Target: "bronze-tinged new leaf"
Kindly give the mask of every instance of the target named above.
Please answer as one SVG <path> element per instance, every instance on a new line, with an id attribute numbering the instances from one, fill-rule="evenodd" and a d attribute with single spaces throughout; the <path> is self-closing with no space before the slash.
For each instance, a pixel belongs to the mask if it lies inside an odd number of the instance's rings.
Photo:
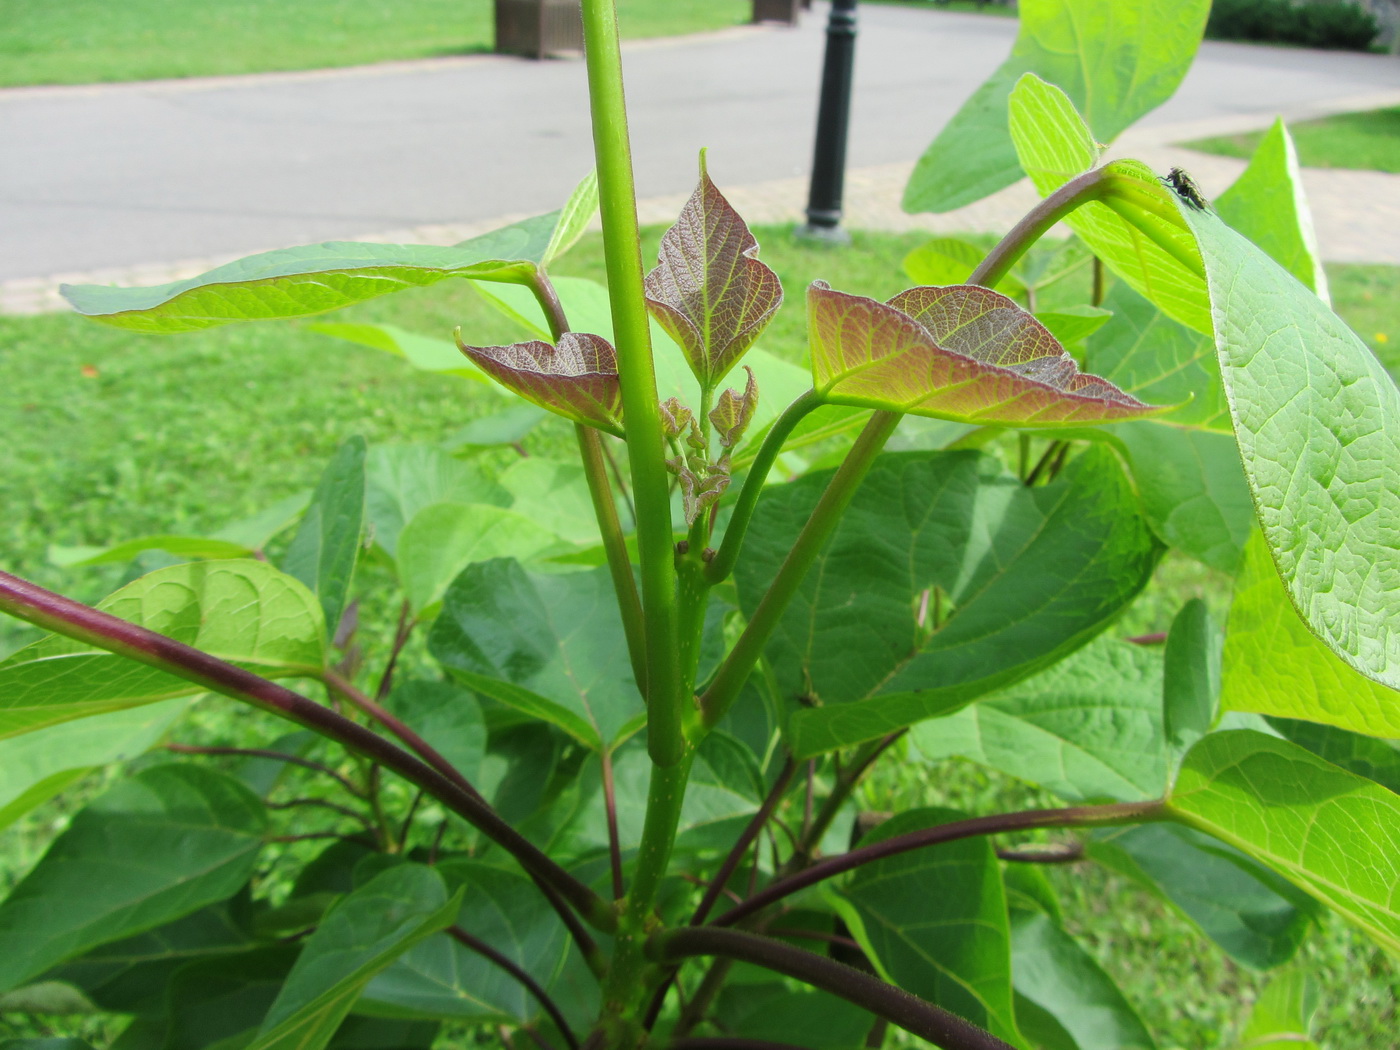
<path id="1" fill-rule="evenodd" d="M 808 289 L 809 327 L 816 390 L 826 401 L 935 417 L 980 425 L 1049 427 L 1090 424 L 1134 418 L 1166 410 L 1145 404 L 1099 377 L 1080 373 L 1073 359 L 1042 324 L 1004 295 L 974 285 L 909 289 L 886 303 L 833 290 L 820 280 Z"/>
<path id="2" fill-rule="evenodd" d="M 648 306 L 653 315 L 682 348 L 697 379 L 706 389 L 720 381 L 754 342 L 782 302 L 782 288 L 776 274 L 756 258 L 758 245 L 744 222 L 709 179 L 702 154 L 700 183 L 675 223 L 662 238 L 658 266 L 647 275 L 645 285 Z"/>
<path id="3" fill-rule="evenodd" d="M 727 449 L 735 447 L 742 438 L 753 416 L 759 397 L 757 382 L 751 369 L 745 367 L 748 377 L 744 393 L 740 395 L 733 389 L 724 390 L 709 417 L 716 429 L 717 438 L 721 446 Z"/>
<path id="4" fill-rule="evenodd" d="M 502 346 L 470 347 L 461 341 L 460 329 L 456 334 L 459 347 L 468 358 L 503 385 L 536 405 L 575 421 L 621 436 L 623 432 L 621 393 L 614 347 L 597 335 L 568 332 L 561 337 L 557 347 L 539 340 Z"/>

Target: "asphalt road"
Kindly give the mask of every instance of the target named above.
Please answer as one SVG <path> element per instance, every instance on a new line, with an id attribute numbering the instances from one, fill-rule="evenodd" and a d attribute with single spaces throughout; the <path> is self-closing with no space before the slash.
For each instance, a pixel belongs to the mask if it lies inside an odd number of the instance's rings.
<path id="1" fill-rule="evenodd" d="M 467 222 L 555 208 L 592 162 L 582 61 L 477 56 L 337 71 L 87 87 L 0 90 L 0 280 L 241 252 L 430 223 Z M 681 192 L 693 185 L 697 150 L 708 145 L 711 172 L 724 183 L 743 184 L 804 174 L 809 165 L 824 36 L 824 4 L 799 29 L 757 27 L 627 46 L 625 57 L 639 192 L 646 197 Z M 972 90 L 1006 56 L 1017 29 L 1014 20 L 870 5 L 861 10 L 850 160 L 852 169 L 914 159 Z M 1368 103 L 1400 92 L 1400 60 L 1390 56 L 1314 52 L 1207 43 L 1177 97 L 1141 122 L 1141 134 L 1161 137 L 1206 120 L 1245 127 Z"/>

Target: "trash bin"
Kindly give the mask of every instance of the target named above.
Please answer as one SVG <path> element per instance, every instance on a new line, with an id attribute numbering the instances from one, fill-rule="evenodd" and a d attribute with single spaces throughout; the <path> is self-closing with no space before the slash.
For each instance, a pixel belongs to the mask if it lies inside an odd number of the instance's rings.
<path id="1" fill-rule="evenodd" d="M 495 52 L 515 54 L 541 59 L 557 52 L 575 52 L 583 50 L 583 32 L 580 0 L 495 0 Z"/>
<path id="2" fill-rule="evenodd" d="M 781 22 L 790 25 L 798 25 L 798 14 L 800 10 L 810 8 L 810 0 L 753 0 L 753 13 L 752 22 L 757 23 L 768 21 Z"/>

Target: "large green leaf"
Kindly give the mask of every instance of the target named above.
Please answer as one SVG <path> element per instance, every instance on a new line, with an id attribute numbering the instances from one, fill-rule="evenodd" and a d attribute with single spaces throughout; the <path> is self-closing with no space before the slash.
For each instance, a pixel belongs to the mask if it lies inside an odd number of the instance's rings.
<path id="1" fill-rule="evenodd" d="M 555 461 L 534 456 L 518 460 L 500 475 L 499 484 L 512 496 L 511 509 L 531 519 L 535 524 L 574 544 L 591 546 L 600 543 L 600 535 L 584 468 L 576 462 Z"/>
<path id="2" fill-rule="evenodd" d="M 1310 1036 L 1312 1019 L 1318 1006 L 1318 995 L 1306 972 L 1299 969 L 1291 969 L 1277 974 L 1254 1003 L 1249 1019 L 1233 1050 L 1319 1050 L 1319 1045 Z"/>
<path id="3" fill-rule="evenodd" d="M 747 983 L 732 981 L 722 989 L 713 1014 L 723 1020 L 724 1029 L 731 1037 L 772 1043 L 776 1045 L 795 1045 L 811 1050 L 857 1050 L 865 1045 L 865 1040 L 872 1027 L 872 1016 L 867 1012 L 829 993 L 809 988 L 797 989 L 781 982 Z"/>
<path id="4" fill-rule="evenodd" d="M 911 733 L 915 745 L 930 761 L 958 755 L 1038 785 L 1070 801 L 1151 799 L 1162 796 L 1168 777 L 1166 746 L 1162 730 L 1162 660 L 1159 652 L 1114 639 L 1100 638 L 1049 670 L 983 699 L 952 715 L 920 724 Z"/>
<path id="5" fill-rule="evenodd" d="M 1149 169 L 1135 161 L 1114 161 L 1107 165 L 1103 196 L 1079 207 L 1063 220 L 1106 265 L 1171 317 L 1200 332 L 1211 333 L 1211 306 L 1199 254 L 1191 232 L 1174 213 L 1174 196 Z M 1029 73 L 1019 80 L 1010 97 L 1010 129 L 1022 166 L 1043 198 L 1071 179 L 1097 166 L 1102 152 L 1097 140 L 1063 91 Z"/>
<path id="6" fill-rule="evenodd" d="M 1102 865 L 1123 874 L 1174 906 L 1235 960 L 1253 968 L 1266 969 L 1281 965 L 1294 956 L 1321 910 L 1314 901 L 1274 872 L 1244 854 L 1192 829 L 1168 824 L 1153 824 L 1108 833 L 1088 843 L 1088 854 Z"/>
<path id="7" fill-rule="evenodd" d="M 1098 446 L 1072 461 L 1054 484 L 1029 488 L 994 461 L 969 452 L 887 454 L 879 458 L 780 622 L 767 649 L 781 697 L 807 700 L 788 722 L 790 744 L 803 756 L 868 740 L 921 720 L 949 713 L 971 700 L 1040 671 L 1093 638 L 1147 582 L 1160 549 L 1134 508 L 1135 500 L 1112 453 Z M 736 577 L 742 608 L 751 613 L 824 488 L 829 476 L 817 474 L 766 491 L 754 517 Z"/>
<path id="8" fill-rule="evenodd" d="M 1378 783 L 1394 792 L 1400 793 L 1400 745 L 1313 722 L 1272 717 L 1265 720 L 1267 724 L 1286 739 L 1307 749 L 1333 764 Z"/>
<path id="9" fill-rule="evenodd" d="M 105 944 L 45 976 L 77 987 L 96 1005 L 107 1011 L 142 1015 L 165 1014 L 167 989 L 176 971 L 197 961 L 226 958 L 247 951 L 255 945 L 234 914 L 247 906 L 247 898 L 241 894 L 230 901 L 219 902 L 169 924 L 120 941 Z"/>
<path id="10" fill-rule="evenodd" d="M 369 981 L 415 945 L 454 922 L 462 900 L 460 892 L 449 901 L 442 877 L 432 868 L 406 863 L 383 872 L 340 902 L 311 934 L 267 1015 L 250 1050 L 320 1050 L 327 1045 Z"/>
<path id="11" fill-rule="evenodd" d="M 444 934 L 418 943 L 369 982 L 356 1012 L 388 1017 L 431 1017 L 446 1020 L 492 1020 L 505 1023 L 527 1023 L 539 1014 L 540 1006 L 512 976 Z M 456 856 L 441 861 L 436 869 L 451 888 L 464 891 L 454 923 L 492 946 L 548 988 L 564 964 L 568 947 L 568 933 L 535 885 L 524 875 Z"/>
<path id="12" fill-rule="evenodd" d="M 1069 1036 L 1073 1050 L 1155 1050 L 1156 1044 L 1135 1010 L 1108 975 L 1079 944 L 1046 915 L 1032 912 L 1012 911 L 1010 925 L 1017 1021 L 1032 1042 L 1050 1019 L 1050 1032 Z"/>
<path id="13" fill-rule="evenodd" d="M 488 479 L 478 465 L 449 455 L 439 448 L 428 445 L 375 445 L 370 450 L 366 462 L 366 513 L 374 542 L 391 556 L 395 555 L 399 534 L 421 509 L 436 503 L 470 503 L 509 506 L 512 495 L 500 485 Z"/>
<path id="14" fill-rule="evenodd" d="M 1148 403 L 1177 406 L 1164 418 L 1173 424 L 1229 433 L 1231 429 L 1228 407 L 1211 338 L 1172 319 L 1125 282 L 1115 282 L 1102 304 L 1114 315 L 1085 341 L 1084 370 L 1105 378 L 1133 396 Z"/>
<path id="15" fill-rule="evenodd" d="M 1180 211 L 1199 241 L 1209 279 L 1218 353 L 1242 458 L 1269 547 L 1293 601 L 1312 630 L 1357 671 L 1393 688 L 1400 688 L 1400 626 L 1395 597 L 1400 591 L 1400 391 L 1374 355 L 1342 321 L 1277 263 L 1210 213 L 1181 203 Z"/>
<path id="16" fill-rule="evenodd" d="M 1325 302 L 1328 298 L 1327 281 L 1316 243 L 1310 208 L 1307 203 L 1294 144 L 1280 118 L 1261 140 L 1247 168 L 1225 192 L 1215 199 L 1214 206 L 1223 220 L 1254 243 Z"/>
<path id="17" fill-rule="evenodd" d="M 365 522 L 366 487 L 365 464 L 367 444 L 363 437 L 355 436 L 345 442 L 331 460 L 323 474 L 300 526 L 293 538 L 284 559 L 284 571 L 300 580 L 317 595 L 321 603 L 326 624 L 332 632 L 336 629 L 345 606 L 358 559 Z"/>
<path id="18" fill-rule="evenodd" d="M 1005 895 L 992 846 L 986 838 L 964 840 L 910 852 L 866 864 L 855 871 L 841 894 L 852 904 L 859 921 L 855 931 L 882 969 L 902 988 L 955 1013 L 1020 1046 L 1014 1015 L 1011 982 L 1011 956 Z M 861 841 L 863 845 L 958 819 L 962 814 L 943 809 L 915 809 L 894 816 Z"/>
<path id="19" fill-rule="evenodd" d="M 1225 710 L 1247 711 L 1324 723 L 1372 736 L 1400 737 L 1400 692 L 1363 676 L 1347 664 L 1313 634 L 1299 617 L 1275 568 L 1262 538 L 1257 532 L 1248 546 L 1230 612 L 1225 647 L 1221 704 Z"/>
<path id="20" fill-rule="evenodd" d="M 1142 503 L 1143 513 L 1156 534 L 1170 546 L 1221 572 L 1234 574 L 1253 527 L 1254 505 L 1241 468 L 1238 450 L 1232 436 L 1141 421 L 1131 421 L 1113 426 L 1109 433 L 1125 455 Z"/>
<path id="21" fill-rule="evenodd" d="M 316 598 L 301 583 L 258 560 L 196 562 L 159 570 L 129 584 L 97 604 L 105 612 L 164 634 L 270 678 L 319 673 L 324 660 L 325 638 L 323 614 Z M 33 643 L 0 662 L 0 739 L 67 721 L 205 691 L 199 685 L 133 661 L 56 636 Z"/>
<path id="22" fill-rule="evenodd" d="M 782 288 L 776 273 L 757 259 L 758 245 L 748 227 L 709 178 L 702 151 L 699 183 L 676 222 L 662 238 L 658 265 L 646 277 L 647 308 L 683 350 L 693 372 L 704 387 L 710 388 L 729 372 L 766 327 L 782 301 Z"/>
<path id="23" fill-rule="evenodd" d="M 46 801 L 101 765 L 136 757 L 148 749 L 183 714 L 189 702 L 176 700 L 129 710 L 120 710 L 0 740 L 0 828 L 8 825 L 28 811 Z"/>
<path id="24" fill-rule="evenodd" d="M 1221 685 L 1221 637 L 1204 602 L 1197 597 L 1186 602 L 1174 619 L 1166 642 L 1163 697 L 1163 721 L 1167 741 L 1174 754 L 1181 755 L 1214 727 Z"/>
<path id="25" fill-rule="evenodd" d="M 168 1007 L 163 1032 L 149 1042 L 130 1041 L 124 1032 L 121 1050 L 202 1050 L 212 1047 L 224 1050 L 244 1047 L 252 1040 L 263 1017 L 276 998 L 300 950 L 298 945 L 279 944 L 260 946 L 231 957 L 196 960 L 180 968 L 171 978 L 167 992 Z"/>
<path id="26" fill-rule="evenodd" d="M 251 876 L 267 822 L 263 802 L 236 780 L 202 767 L 179 763 L 153 766 L 118 784 L 82 810 L 0 908 L 0 989 L 10 989 L 53 966 L 99 945 L 155 928 L 232 895 Z"/>
<path id="27" fill-rule="evenodd" d="M 395 681 L 385 705 L 409 725 L 469 780 L 475 780 L 486 751 L 487 732 L 480 706 L 472 694 L 449 682 L 406 678 Z"/>
<path id="28" fill-rule="evenodd" d="M 814 387 L 824 401 L 993 426 L 1070 426 L 1133 418 L 1157 411 L 1096 377 L 1080 373 L 1076 363 L 1044 326 L 1005 295 L 972 285 L 913 288 L 886 303 L 837 291 L 818 280 L 808 290 L 808 323 Z"/>
<path id="29" fill-rule="evenodd" d="M 1389 950 L 1400 951 L 1400 795 L 1328 763 L 1296 745 L 1249 730 L 1210 733 L 1188 753 L 1168 805 L 1175 816 L 1257 858 L 1358 925 Z"/>
<path id="30" fill-rule="evenodd" d="M 450 277 L 509 282 L 529 281 L 548 246 L 562 213 L 554 212 L 517 223 L 450 247 L 343 242 L 330 242 L 262 253 L 221 266 L 198 277 L 149 288 L 122 288 L 93 285 L 63 285 L 62 292 L 80 313 L 115 326 L 146 332 L 173 332 L 195 330 L 238 321 L 295 317 L 325 312 L 392 292 L 430 285 Z"/>
<path id="31" fill-rule="evenodd" d="M 968 100 L 921 157 L 904 195 L 904 210 L 943 212 L 968 204 L 1015 182 L 1022 175 L 1007 128 L 1007 95 L 1022 74 L 1030 71 L 1063 88 L 1086 115 L 1095 137 L 1106 143 L 1173 94 L 1192 62 L 1204 28 L 1210 0 L 1175 0 L 1171 3 L 1124 3 L 1119 0 L 1020 0 L 1020 31 L 1009 58 Z"/>
<path id="32" fill-rule="evenodd" d="M 627 725 L 643 712 L 633 675 L 611 580 L 606 568 L 583 573 L 545 574 L 527 572 L 514 560 L 503 559 L 471 564 L 449 587 L 428 642 L 434 656 L 468 687 L 514 705 L 534 717 L 547 718 L 594 749 L 613 744 Z M 494 689 L 491 682 L 499 682 L 508 688 Z"/>
<path id="33" fill-rule="evenodd" d="M 397 539 L 397 564 L 399 577 L 413 611 L 420 612 L 439 601 L 451 582 L 469 565 L 495 558 L 509 557 L 528 559 L 560 545 L 559 538 L 517 511 L 483 504 L 438 503 L 423 508 L 407 523 Z"/>

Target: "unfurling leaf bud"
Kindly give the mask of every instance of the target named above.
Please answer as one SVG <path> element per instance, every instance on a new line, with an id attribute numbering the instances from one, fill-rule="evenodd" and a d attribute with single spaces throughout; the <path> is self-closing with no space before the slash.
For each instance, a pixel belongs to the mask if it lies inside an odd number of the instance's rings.
<path id="1" fill-rule="evenodd" d="M 745 366 L 748 377 L 745 392 L 741 396 L 732 388 L 725 388 L 709 417 L 715 428 L 720 445 L 728 450 L 736 447 L 750 423 L 757 405 L 759 393 L 755 377 L 751 369 Z"/>

